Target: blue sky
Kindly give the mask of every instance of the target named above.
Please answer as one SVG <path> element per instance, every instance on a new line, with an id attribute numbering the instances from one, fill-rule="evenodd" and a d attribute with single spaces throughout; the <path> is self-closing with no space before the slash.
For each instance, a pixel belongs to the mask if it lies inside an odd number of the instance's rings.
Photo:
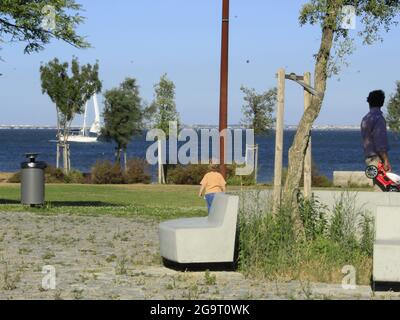
<path id="1" fill-rule="evenodd" d="M 150 103 L 153 98 L 153 86 L 164 72 L 176 83 L 176 103 L 184 124 L 218 124 L 221 5 L 221 0 L 118 0 L 110 1 L 76 0 L 84 6 L 86 21 L 79 29 L 79 33 L 86 36 L 93 48 L 85 50 L 78 50 L 62 42 L 54 41 L 42 52 L 29 55 L 23 55 L 23 46 L 19 44 L 2 44 L 0 68 L 0 97 L 1 111 L 0 124 L 20 124 L 55 125 L 55 108 L 47 96 L 41 94 L 39 74 L 40 61 L 45 62 L 55 57 L 69 61 L 76 55 L 82 63 L 99 61 L 104 91 L 116 86 L 126 77 L 135 77 L 140 85 L 142 98 Z M 278 68 L 285 67 L 290 72 L 313 71 L 314 62 L 313 57 L 319 47 L 320 33 L 318 27 L 299 27 L 298 14 L 303 1 L 231 0 L 230 40 L 229 123 L 240 122 L 243 96 L 240 90 L 241 85 L 253 87 L 260 92 L 276 85 L 275 74 Z M 391 94 L 395 88 L 395 81 L 400 80 L 400 67 L 398 61 L 400 50 L 400 26 L 384 36 L 385 41 L 371 46 L 358 46 L 356 53 L 350 57 L 351 66 L 341 72 L 340 81 L 336 78 L 329 81 L 326 99 L 317 124 L 358 124 L 367 110 L 365 99 L 370 90 L 380 88 Z M 301 117 L 303 106 L 302 90 L 295 83 L 287 83 L 285 124 L 296 124 Z M 82 122 L 79 116 L 74 123 Z"/>

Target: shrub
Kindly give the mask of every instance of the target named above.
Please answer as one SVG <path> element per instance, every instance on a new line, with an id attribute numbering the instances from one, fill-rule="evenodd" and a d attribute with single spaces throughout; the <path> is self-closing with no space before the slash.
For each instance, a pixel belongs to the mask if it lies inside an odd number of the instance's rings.
<path id="1" fill-rule="evenodd" d="M 83 173 L 77 170 L 72 170 L 66 175 L 64 175 L 64 181 L 65 183 L 82 184 L 86 183 L 87 181 Z"/>
<path id="2" fill-rule="evenodd" d="M 12 183 L 20 183 L 21 181 L 21 171 L 19 171 L 15 173 L 7 180 L 7 182 Z"/>
<path id="3" fill-rule="evenodd" d="M 300 216 L 302 220 L 304 227 L 305 235 L 307 240 L 313 240 L 324 235 L 326 231 L 327 225 L 327 221 L 326 217 L 327 207 L 318 201 L 314 196 L 309 200 L 304 198 L 303 195 L 300 195 L 299 200 L 299 206 Z"/>
<path id="4" fill-rule="evenodd" d="M 194 185 L 198 185 L 201 181 L 203 177 L 209 170 L 207 165 L 200 165 L 190 164 L 188 165 L 170 165 L 168 172 L 167 181 L 168 183 L 177 184 Z"/>
<path id="5" fill-rule="evenodd" d="M 63 173 L 62 169 L 58 169 L 51 165 L 48 165 L 44 171 L 45 175 L 45 183 L 75 183 L 79 184 L 88 182 L 87 180 L 81 172 L 77 170 L 72 170 L 67 176 Z M 21 183 L 21 171 L 17 171 L 13 176 L 8 179 L 8 182 L 13 183 Z"/>
<path id="6" fill-rule="evenodd" d="M 170 165 L 169 167 L 167 181 L 169 183 L 175 184 L 194 185 L 198 185 L 201 181 L 203 177 L 209 170 L 209 166 L 202 164 L 190 164 L 188 165 Z M 254 185 L 254 174 L 247 176 L 236 176 L 235 171 L 238 165 L 227 165 L 227 185 Z"/>
<path id="7" fill-rule="evenodd" d="M 126 183 L 132 184 L 137 183 L 145 183 L 147 184 L 151 182 L 151 176 L 149 172 L 149 166 L 147 162 L 143 159 L 130 159 L 127 163 L 127 170 L 124 175 L 125 184 Z"/>
<path id="8" fill-rule="evenodd" d="M 304 226 L 305 236 L 297 233 L 292 217 L 292 209 L 281 207 L 274 217 L 268 209 L 262 214 L 245 212 L 241 211 L 239 218 L 240 233 L 239 252 L 239 267 L 245 274 L 257 277 L 278 280 L 299 280 L 341 283 L 343 276 L 341 272 L 344 265 L 353 265 L 357 270 L 358 283 L 368 284 L 371 277 L 373 233 L 371 219 L 355 206 L 353 198 L 345 194 L 337 200 L 333 210 L 333 218 L 329 223 L 327 217 L 328 210 L 315 199 L 307 201 L 300 199 L 300 213 Z M 361 228 L 359 236 L 357 236 L 357 226 Z"/>
<path id="9" fill-rule="evenodd" d="M 242 185 L 247 186 L 254 185 L 255 183 L 255 174 L 254 170 L 253 173 L 249 175 L 244 176 L 240 176 L 236 175 L 236 169 L 241 166 L 234 164 L 230 165 L 227 165 L 227 184 L 230 185 L 237 185 L 235 186 Z"/>
<path id="10" fill-rule="evenodd" d="M 64 178 L 64 174 L 62 169 L 54 167 L 55 166 L 49 165 L 48 165 L 45 170 L 45 179 L 46 183 L 63 183 L 65 182 Z"/>
<path id="11" fill-rule="evenodd" d="M 91 182 L 95 184 L 120 184 L 124 182 L 124 180 L 121 168 L 118 164 L 114 164 L 110 161 L 106 160 L 97 161 L 91 170 Z"/>

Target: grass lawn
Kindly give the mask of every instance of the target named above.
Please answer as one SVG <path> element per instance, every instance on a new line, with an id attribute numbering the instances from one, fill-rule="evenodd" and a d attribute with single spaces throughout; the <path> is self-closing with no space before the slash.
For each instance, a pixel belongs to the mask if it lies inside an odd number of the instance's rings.
<path id="1" fill-rule="evenodd" d="M 110 214 L 116 216 L 138 216 L 152 218 L 159 220 L 182 217 L 203 216 L 207 214 L 205 201 L 197 196 L 198 192 L 198 186 L 152 185 L 80 185 L 52 184 L 46 185 L 46 203 L 44 208 L 32 208 L 20 204 L 20 188 L 19 184 L 0 184 L 0 212 L 24 212 L 28 211 L 43 214 L 51 214 L 62 213 L 88 215 L 95 215 Z"/>
<path id="2" fill-rule="evenodd" d="M 203 216 L 207 214 L 205 201 L 197 196 L 198 192 L 198 186 L 176 185 L 95 185 L 53 184 L 46 184 L 46 202 L 44 208 L 32 208 L 20 204 L 20 185 L 4 183 L 0 185 L 0 212 L 33 212 L 41 214 L 51 214 L 62 213 L 88 215 L 95 215 L 110 214 L 116 216 L 140 216 L 160 220 L 183 217 Z M 235 186 L 229 186 L 229 191 L 239 191 L 241 187 Z M 369 190 L 367 189 L 351 189 L 355 190 Z M 255 187 L 242 187 L 246 189 Z"/>

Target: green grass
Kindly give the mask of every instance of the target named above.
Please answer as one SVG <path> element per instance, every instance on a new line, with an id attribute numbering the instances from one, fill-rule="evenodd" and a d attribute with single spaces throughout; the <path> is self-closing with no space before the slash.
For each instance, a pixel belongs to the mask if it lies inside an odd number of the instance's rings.
<path id="1" fill-rule="evenodd" d="M 142 185 L 121 185 L 116 186 L 104 185 L 77 185 L 51 184 L 46 186 L 46 202 L 44 208 L 32 208 L 20 204 L 20 188 L 18 184 L 4 184 L 0 186 L 0 211 L 5 212 L 32 212 L 42 214 L 55 214 L 62 213 L 84 215 L 99 215 L 110 214 L 116 216 L 134 216 L 151 218 L 161 220 L 182 217 L 203 216 L 207 214 L 205 201 L 197 196 L 198 190 L 198 186 Z"/>

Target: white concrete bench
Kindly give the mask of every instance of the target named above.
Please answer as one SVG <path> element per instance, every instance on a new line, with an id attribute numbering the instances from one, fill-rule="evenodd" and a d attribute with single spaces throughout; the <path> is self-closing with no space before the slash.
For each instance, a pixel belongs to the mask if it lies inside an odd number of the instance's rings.
<path id="1" fill-rule="evenodd" d="M 217 194 L 213 201 L 209 216 L 201 218 L 193 218 L 172 220 L 160 223 L 159 227 L 160 249 L 162 257 L 172 262 L 183 264 L 210 263 L 229 263 L 234 261 L 235 242 L 239 202 L 239 197 L 225 194 Z"/>
<path id="2" fill-rule="evenodd" d="M 375 239 L 373 257 L 373 283 L 400 283 L 400 207 L 390 207 L 386 206 L 384 207 L 378 207 L 376 212 L 375 235 L 376 233 Z"/>

